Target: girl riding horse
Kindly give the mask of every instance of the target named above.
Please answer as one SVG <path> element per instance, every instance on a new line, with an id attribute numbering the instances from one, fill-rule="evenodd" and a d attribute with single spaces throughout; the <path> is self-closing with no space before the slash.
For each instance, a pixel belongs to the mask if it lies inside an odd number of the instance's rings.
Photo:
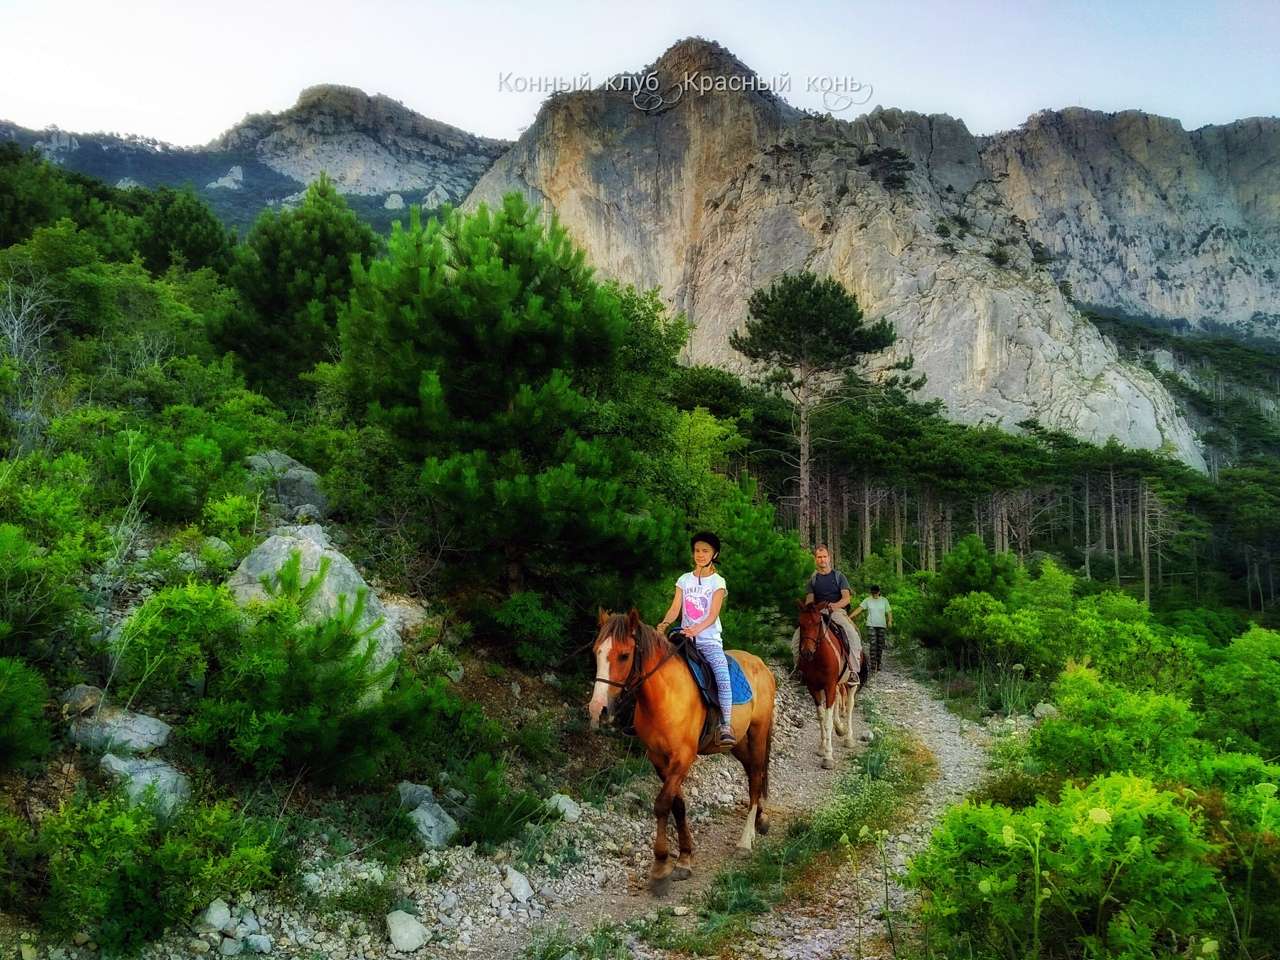
<path id="1" fill-rule="evenodd" d="M 693 849 L 681 787 L 700 751 L 700 740 L 708 712 L 689 667 L 678 654 L 678 650 L 660 631 L 641 623 L 635 608 L 626 614 L 599 613 L 599 633 L 595 641 L 596 679 L 589 710 L 593 729 L 606 717 L 634 709 L 633 725 L 662 784 L 654 804 L 656 825 L 650 887 L 657 895 L 665 894 L 671 881 L 691 877 Z M 748 777 L 749 807 L 738 850 L 749 854 L 756 832 L 767 833 L 769 821 L 762 805 L 767 796 L 776 681 L 759 657 L 737 650 L 728 652 L 741 667 L 752 688 L 752 699 L 731 709 L 730 717 L 735 739 L 731 752 L 741 762 Z M 667 822 L 674 812 L 680 853 L 674 864 L 669 860 Z M 723 752 L 727 747 L 712 743 L 700 752 Z"/>

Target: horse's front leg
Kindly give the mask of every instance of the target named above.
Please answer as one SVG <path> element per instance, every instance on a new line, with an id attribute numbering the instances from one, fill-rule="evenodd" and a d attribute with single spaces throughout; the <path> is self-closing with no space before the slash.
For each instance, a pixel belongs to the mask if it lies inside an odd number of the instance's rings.
<path id="1" fill-rule="evenodd" d="M 664 896 L 668 893 L 675 865 L 670 859 L 667 832 L 668 819 L 691 764 L 693 758 L 679 760 L 671 757 L 664 766 L 663 784 L 654 802 L 655 827 L 654 860 L 650 874 L 650 890 L 657 896 Z"/>

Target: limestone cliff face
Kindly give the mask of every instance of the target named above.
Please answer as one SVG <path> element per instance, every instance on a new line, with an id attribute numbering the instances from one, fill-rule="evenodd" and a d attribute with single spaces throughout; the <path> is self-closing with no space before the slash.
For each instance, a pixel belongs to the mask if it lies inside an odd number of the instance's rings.
<path id="1" fill-rule="evenodd" d="M 1129 110 L 1113 114 L 1075 108 L 1037 113 L 1018 129 L 984 140 L 980 153 L 1001 197 L 1054 259 L 1049 267 L 1058 278 L 1069 281 L 1077 301 L 1124 314 L 1186 321 L 1197 327 L 1224 325 L 1251 335 L 1280 337 L 1280 118 L 1253 118 L 1187 132 L 1178 121 Z"/>
<path id="2" fill-rule="evenodd" d="M 459 202 L 498 155 L 508 146 L 507 142 L 479 137 L 416 113 L 396 101 L 382 95 L 370 96 L 355 88 L 325 85 L 304 89 L 296 105 L 283 113 L 252 115 L 208 145 L 206 149 L 231 152 L 251 150 L 264 165 L 301 183 L 310 183 L 324 170 L 343 194 L 382 195 L 394 191 L 436 191 L 443 198 Z"/>
<path id="3" fill-rule="evenodd" d="M 1029 417 L 1100 442 L 1113 435 L 1132 446 L 1165 449 L 1195 465 L 1203 465 L 1193 434 L 1163 387 L 1146 371 L 1122 362 L 1112 345 L 1064 299 L 1053 276 L 1033 260 L 1026 227 L 1015 217 L 983 165 L 979 143 L 957 119 L 879 109 L 850 123 L 801 113 L 766 91 L 685 92 L 675 104 L 647 113 L 637 108 L 629 92 L 599 89 L 550 98 L 522 138 L 481 178 L 466 204 L 496 203 L 506 191 L 519 190 L 557 215 L 603 273 L 645 287 L 659 285 L 668 302 L 694 323 L 689 360 L 741 368 L 727 338 L 745 319 L 747 297 L 783 272 L 809 269 L 836 277 L 856 296 L 867 316 L 888 318 L 898 331 L 898 353 L 911 353 L 928 379 L 925 394 L 942 398 L 951 414 L 962 421 L 1012 424 Z M 722 47 L 702 41 L 684 41 L 667 51 L 654 67 L 664 86 L 691 72 L 714 76 L 750 76 L 750 71 Z M 916 163 L 902 189 L 889 189 L 879 148 L 898 147 Z"/>

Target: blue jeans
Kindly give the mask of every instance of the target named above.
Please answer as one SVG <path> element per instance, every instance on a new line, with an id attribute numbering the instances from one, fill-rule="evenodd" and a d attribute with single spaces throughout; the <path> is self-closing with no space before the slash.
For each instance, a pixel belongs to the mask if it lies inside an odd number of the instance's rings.
<path id="1" fill-rule="evenodd" d="M 695 640 L 696 647 L 709 663 L 715 676 L 722 723 L 727 725 L 731 722 L 732 700 L 732 689 L 728 664 L 721 640 L 705 639 L 699 635 Z"/>

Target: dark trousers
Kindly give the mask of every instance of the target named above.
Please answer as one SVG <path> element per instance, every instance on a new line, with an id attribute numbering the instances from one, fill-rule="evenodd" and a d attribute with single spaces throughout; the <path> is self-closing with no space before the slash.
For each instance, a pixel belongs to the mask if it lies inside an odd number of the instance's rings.
<path id="1" fill-rule="evenodd" d="M 872 671 L 879 671 L 881 667 L 882 655 L 886 640 L 886 627 L 866 627 L 869 652 L 869 666 Z"/>

